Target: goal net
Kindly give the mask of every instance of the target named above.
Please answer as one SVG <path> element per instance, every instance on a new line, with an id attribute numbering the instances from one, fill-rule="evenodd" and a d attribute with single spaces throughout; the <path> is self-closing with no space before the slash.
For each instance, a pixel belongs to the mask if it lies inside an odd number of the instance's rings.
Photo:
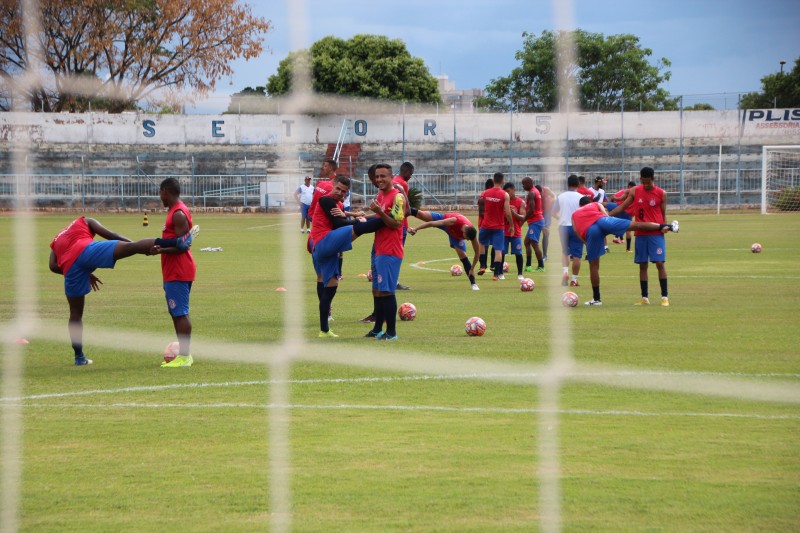
<path id="1" fill-rule="evenodd" d="M 762 214 L 781 212 L 795 212 L 800 211 L 800 145 L 788 146 L 764 146 L 762 156 L 762 176 L 761 209 Z"/>

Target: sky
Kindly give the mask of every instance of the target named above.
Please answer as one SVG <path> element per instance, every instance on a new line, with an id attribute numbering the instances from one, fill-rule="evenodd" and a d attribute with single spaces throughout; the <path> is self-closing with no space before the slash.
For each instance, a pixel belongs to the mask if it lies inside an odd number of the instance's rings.
<path id="1" fill-rule="evenodd" d="M 800 55 L 800 0 L 573 0 L 571 14 L 554 14 L 553 0 L 402 0 L 398 1 L 242 0 L 251 4 L 254 14 L 272 21 L 272 30 L 267 34 L 265 43 L 269 50 L 256 59 L 235 61 L 233 77 L 218 82 L 215 96 L 206 104 L 198 104 L 197 109 L 227 107 L 227 96 L 250 86 L 265 85 L 269 76 L 276 73 L 278 64 L 292 50 L 308 47 L 320 38 L 330 35 L 346 39 L 360 33 L 379 34 L 404 40 L 411 55 L 423 59 L 432 75 L 447 75 L 458 89 L 483 88 L 495 78 L 508 75 L 519 64 L 514 54 L 523 47 L 522 32 L 539 33 L 557 28 L 580 29 L 605 35 L 628 33 L 639 37 L 641 47 L 652 49 L 651 65 L 666 57 L 671 63 L 671 79 L 662 86 L 673 95 L 684 95 L 685 105 L 702 102 L 712 103 L 716 108 L 735 107 L 735 93 L 761 91 L 761 77 L 781 71 L 780 60 L 786 61 L 785 70 L 790 70 Z"/>

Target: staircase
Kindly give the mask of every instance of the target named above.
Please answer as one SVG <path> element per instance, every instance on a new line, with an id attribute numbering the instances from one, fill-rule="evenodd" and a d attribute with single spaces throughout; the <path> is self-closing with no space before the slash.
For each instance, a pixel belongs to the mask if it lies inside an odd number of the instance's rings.
<path id="1" fill-rule="evenodd" d="M 337 170 L 337 174 L 341 174 L 351 178 L 356 170 L 358 165 L 358 161 L 361 150 L 361 143 L 347 143 L 340 146 L 339 161 L 338 159 L 339 166 Z M 336 144 L 328 144 L 325 156 L 325 159 L 329 159 L 334 158 L 337 146 Z"/>

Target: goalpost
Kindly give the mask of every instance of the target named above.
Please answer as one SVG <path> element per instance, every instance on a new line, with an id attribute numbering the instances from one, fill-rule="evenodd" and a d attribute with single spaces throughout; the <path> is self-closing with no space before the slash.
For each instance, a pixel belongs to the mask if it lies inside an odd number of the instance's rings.
<path id="1" fill-rule="evenodd" d="M 770 212 L 800 212 L 800 145 L 785 145 L 783 146 L 763 146 L 762 153 L 761 211 L 761 215 Z"/>

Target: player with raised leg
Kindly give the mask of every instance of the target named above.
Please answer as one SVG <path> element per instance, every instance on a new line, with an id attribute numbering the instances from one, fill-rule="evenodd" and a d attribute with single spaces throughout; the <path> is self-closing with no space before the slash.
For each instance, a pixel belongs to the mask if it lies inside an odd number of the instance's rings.
<path id="1" fill-rule="evenodd" d="M 477 230 L 466 217 L 456 212 L 443 213 L 420 210 L 415 210 L 414 216 L 425 222 L 414 228 L 410 227 L 408 231 L 411 235 L 415 235 L 418 231 L 431 227 L 439 228 L 448 235 L 450 247 L 455 250 L 464 268 L 473 291 L 478 291 L 479 287 L 476 282 L 474 269 L 479 260 L 480 248 L 477 237 Z M 466 243 L 467 239 L 471 242 L 474 253 L 472 263 L 466 255 L 467 248 Z"/>

